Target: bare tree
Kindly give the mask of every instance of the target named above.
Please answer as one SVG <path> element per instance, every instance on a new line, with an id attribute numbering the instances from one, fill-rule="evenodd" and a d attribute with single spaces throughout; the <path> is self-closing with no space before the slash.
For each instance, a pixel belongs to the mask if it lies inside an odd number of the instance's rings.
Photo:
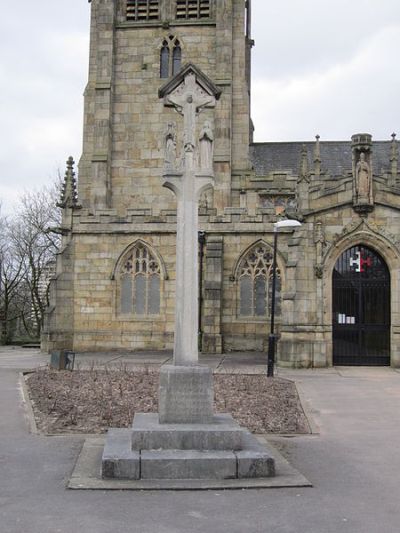
<path id="1" fill-rule="evenodd" d="M 13 330 L 16 320 L 20 319 L 28 336 L 39 339 L 45 311 L 48 304 L 48 293 L 49 279 L 54 269 L 55 259 L 60 243 L 60 236 L 49 231 L 49 227 L 58 227 L 60 223 L 60 211 L 56 206 L 59 186 L 56 182 L 53 186 L 34 191 L 26 192 L 21 196 L 15 211 L 16 215 L 6 218 L 0 216 L 0 309 L 1 337 L 2 343 L 9 343 L 12 339 Z"/>
<path id="2" fill-rule="evenodd" d="M 1 343 L 5 344 L 10 342 L 12 337 L 14 323 L 21 316 L 21 290 L 23 281 L 25 265 L 16 256 L 14 252 L 10 236 L 12 232 L 11 226 L 13 222 L 5 217 L 0 217 L 0 311 L 1 333 Z"/>
<path id="3" fill-rule="evenodd" d="M 30 301 L 30 312 L 27 312 L 26 306 L 21 306 L 21 316 L 25 327 L 30 336 L 39 338 L 45 310 L 48 304 L 48 285 L 55 259 L 60 243 L 60 236 L 50 232 L 48 228 L 60 225 L 60 210 L 56 207 L 57 195 L 56 185 L 50 188 L 45 187 L 38 191 L 28 192 L 21 196 L 19 206 L 10 240 L 18 261 L 22 266 L 23 283 L 19 288 L 27 294 Z"/>

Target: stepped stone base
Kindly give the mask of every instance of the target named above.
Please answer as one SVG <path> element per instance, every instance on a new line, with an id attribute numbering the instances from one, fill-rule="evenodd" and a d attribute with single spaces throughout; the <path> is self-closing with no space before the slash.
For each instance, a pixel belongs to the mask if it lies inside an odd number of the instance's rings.
<path id="1" fill-rule="evenodd" d="M 248 431 L 242 428 L 227 414 L 215 416 L 210 424 L 160 424 L 158 414 L 135 414 L 132 429 L 110 429 L 107 436 L 102 458 L 102 478 L 109 478 L 143 480 L 169 479 L 173 480 L 186 479 L 229 479 L 271 477 L 275 476 L 275 461 L 267 449 Z"/>

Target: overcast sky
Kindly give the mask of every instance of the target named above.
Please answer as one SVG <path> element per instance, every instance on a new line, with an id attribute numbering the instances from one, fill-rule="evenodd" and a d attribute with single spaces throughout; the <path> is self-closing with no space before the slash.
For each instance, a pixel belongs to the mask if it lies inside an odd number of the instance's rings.
<path id="1" fill-rule="evenodd" d="M 252 112 L 256 141 L 311 140 L 317 132 L 323 140 L 347 140 L 355 132 L 370 132 L 375 139 L 388 139 L 393 131 L 400 131 L 400 72 L 398 55 L 400 35 L 400 0 L 271 0 L 253 0 L 253 37 L 256 42 L 253 54 Z M 10 211 L 14 199 L 23 191 L 51 181 L 59 169 L 64 172 L 66 158 L 71 154 L 78 160 L 81 153 L 83 92 L 87 77 L 89 18 L 90 6 L 86 0 L 39 0 L 21 0 L 4 3 L 0 23 L 0 120 L 0 197 L 5 211 Z"/>

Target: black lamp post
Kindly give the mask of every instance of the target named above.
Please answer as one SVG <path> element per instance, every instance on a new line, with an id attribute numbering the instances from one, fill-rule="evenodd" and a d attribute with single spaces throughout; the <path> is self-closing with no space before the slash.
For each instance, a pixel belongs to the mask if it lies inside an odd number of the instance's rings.
<path id="1" fill-rule="evenodd" d="M 275 350 L 276 346 L 275 323 L 275 312 L 276 290 L 276 262 L 278 239 L 278 233 L 281 228 L 294 228 L 302 226 L 300 222 L 296 220 L 282 220 L 274 223 L 274 238 L 273 253 L 272 276 L 272 287 L 271 312 L 270 331 L 268 341 L 268 349 L 267 372 L 268 377 L 274 377 Z"/>
<path id="2" fill-rule="evenodd" d="M 206 241 L 206 234 L 203 230 L 198 232 L 199 252 L 199 289 L 198 312 L 198 347 L 199 351 L 202 351 L 202 340 L 203 335 L 202 330 L 202 319 L 203 297 L 202 293 L 203 281 L 203 268 L 204 248 Z"/>

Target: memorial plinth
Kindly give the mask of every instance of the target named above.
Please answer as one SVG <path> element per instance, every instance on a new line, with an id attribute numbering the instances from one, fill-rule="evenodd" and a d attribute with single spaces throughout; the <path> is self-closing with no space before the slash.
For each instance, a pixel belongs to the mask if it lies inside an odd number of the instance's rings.
<path id="1" fill-rule="evenodd" d="M 214 108 L 220 92 L 210 80 L 193 65 L 187 65 L 159 91 L 165 105 L 172 107 L 183 116 L 183 150 L 179 163 L 176 156 L 176 137 L 174 124 L 169 122 L 165 138 L 165 166 L 163 185 L 173 191 L 177 199 L 175 336 L 173 365 L 163 366 L 160 371 L 159 414 L 136 414 L 131 430 L 112 429 L 108 433 L 102 459 L 102 475 L 107 478 L 134 479 L 222 479 L 253 477 L 269 477 L 275 475 L 275 463 L 270 453 L 246 430 L 242 428 L 227 414 L 215 416 L 213 410 L 214 391 L 212 369 L 198 365 L 198 205 L 200 194 L 214 184 L 213 167 L 213 134 L 210 122 L 206 119 L 197 139 L 197 116 L 204 108 Z"/>
<path id="2" fill-rule="evenodd" d="M 212 371 L 209 367 L 199 366 L 179 366 L 165 365 L 160 370 L 159 403 L 159 422 L 163 424 L 211 424 L 214 415 L 213 410 L 213 380 Z"/>

